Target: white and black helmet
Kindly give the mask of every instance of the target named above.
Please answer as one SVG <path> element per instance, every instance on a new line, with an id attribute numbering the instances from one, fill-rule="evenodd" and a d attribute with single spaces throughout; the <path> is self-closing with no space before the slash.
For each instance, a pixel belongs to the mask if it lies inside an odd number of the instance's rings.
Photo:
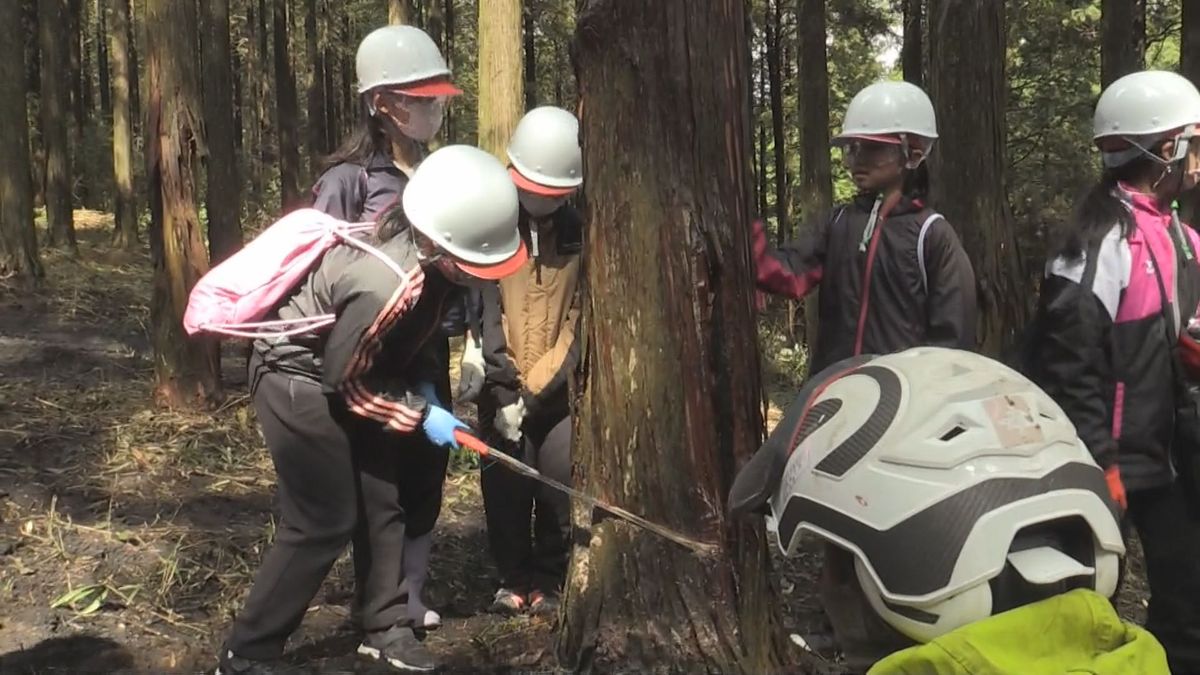
<path id="1" fill-rule="evenodd" d="M 1124 548 L 1115 507 L 1109 498 L 1104 476 L 1059 406 L 1028 379 L 998 362 L 970 352 L 938 348 L 917 348 L 890 355 L 857 357 L 835 365 L 811 380 L 763 447 L 738 475 L 729 499 L 732 512 L 762 511 L 786 554 L 796 551 L 801 532 L 808 531 L 854 554 L 857 577 L 874 610 L 895 629 L 920 643 L 996 613 L 1082 586 L 1110 597 L 1115 592 Z"/>

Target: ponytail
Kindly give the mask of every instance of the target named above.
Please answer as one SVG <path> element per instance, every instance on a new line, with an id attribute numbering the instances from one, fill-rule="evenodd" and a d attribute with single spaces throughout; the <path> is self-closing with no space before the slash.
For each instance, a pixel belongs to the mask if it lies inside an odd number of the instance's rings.
<path id="1" fill-rule="evenodd" d="M 922 162 L 914 169 L 905 169 L 902 190 L 904 196 L 912 200 L 926 201 L 930 191 L 930 176 L 926 160 Z"/>
<path id="2" fill-rule="evenodd" d="M 1122 238 L 1128 237 L 1133 227 L 1133 219 L 1128 207 L 1116 194 L 1120 182 L 1130 180 L 1155 168 L 1150 159 L 1142 158 L 1118 167 L 1105 169 L 1099 180 L 1079 201 L 1072 219 L 1067 225 L 1057 254 L 1071 260 L 1079 260 L 1090 247 L 1097 243 L 1117 224 Z"/>

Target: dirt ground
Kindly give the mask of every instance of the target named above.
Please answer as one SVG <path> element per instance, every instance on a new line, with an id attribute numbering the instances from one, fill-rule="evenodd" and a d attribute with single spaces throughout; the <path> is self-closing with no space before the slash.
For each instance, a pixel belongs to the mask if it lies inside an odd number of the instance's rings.
<path id="1" fill-rule="evenodd" d="M 0 599 L 0 673 L 165 672 L 211 672 L 217 650 L 273 532 L 273 473 L 247 401 L 240 349 L 228 346 L 223 361 L 228 400 L 214 412 L 199 414 L 168 412 L 149 407 L 153 361 L 146 336 L 151 269 L 145 252 L 116 252 L 105 245 L 112 219 L 104 214 L 77 212 L 81 258 L 46 252 L 47 284 L 31 292 L 0 280 Z M 477 472 L 469 456 L 456 457 L 437 534 L 428 597 L 447 623 L 426 640 L 449 672 L 553 672 L 553 622 L 530 618 L 507 619 L 486 613 L 495 582 L 487 553 Z M 351 577 L 348 558 L 342 557 L 289 646 L 289 660 L 324 673 L 383 672 L 354 659 L 355 637 L 346 626 Z M 792 560 L 776 560 L 788 630 L 805 633 L 821 629 L 821 614 L 812 594 L 819 558 L 810 551 Z M 1145 591 L 1139 555 L 1134 557 L 1121 604 L 1126 616 L 1143 620 Z M 777 386 L 772 399 L 786 406 L 787 392 Z M 819 670 L 838 673 L 837 663 L 825 663 Z"/>

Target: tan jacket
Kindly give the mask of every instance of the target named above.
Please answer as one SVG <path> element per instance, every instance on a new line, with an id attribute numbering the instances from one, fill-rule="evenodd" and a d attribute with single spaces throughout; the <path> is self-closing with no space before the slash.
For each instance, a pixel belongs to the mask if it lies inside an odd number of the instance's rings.
<path id="1" fill-rule="evenodd" d="M 531 258 L 519 271 L 483 291 L 482 334 L 488 387 L 496 404 L 502 406 L 524 397 L 532 410 L 539 407 L 549 414 L 567 414 L 567 380 L 578 359 L 577 335 L 580 313 L 582 223 L 578 213 L 568 205 L 540 222 L 533 222 L 523 213 L 521 227 Z"/>

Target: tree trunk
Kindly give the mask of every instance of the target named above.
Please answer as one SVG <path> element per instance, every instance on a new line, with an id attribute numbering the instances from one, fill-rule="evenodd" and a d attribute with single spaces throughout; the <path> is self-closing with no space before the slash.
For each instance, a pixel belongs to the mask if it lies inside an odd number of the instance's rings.
<path id="1" fill-rule="evenodd" d="M 43 271 L 38 255 L 33 210 L 34 191 L 30 169 L 31 163 L 27 109 L 22 7 L 20 3 L 10 0 L 0 3 L 0 111 L 0 278 L 19 276 L 29 280 L 42 277 Z"/>
<path id="2" fill-rule="evenodd" d="M 203 67 L 202 73 L 204 116 L 208 154 L 206 159 L 207 181 L 206 203 L 210 260 L 214 265 L 238 250 L 242 244 L 242 230 L 240 220 L 240 183 L 235 145 L 236 130 L 233 119 L 229 0 L 206 0 L 201 4 L 202 52 Z"/>
<path id="3" fill-rule="evenodd" d="M 109 34 L 113 64 L 112 120 L 114 186 L 116 190 L 114 244 L 127 249 L 133 248 L 137 241 L 137 208 L 134 189 L 133 149 L 133 114 L 130 95 L 131 83 L 136 77 L 136 73 L 132 72 L 128 26 L 130 22 L 129 5 L 123 0 L 118 0 L 110 5 L 112 29 Z"/>
<path id="4" fill-rule="evenodd" d="M 1183 2 L 1181 24 L 1181 50 L 1179 67 L 1180 73 L 1186 77 L 1195 85 L 1200 87 L 1200 3 L 1192 0 Z M 1181 215 L 1186 222 L 1194 226 L 1200 226 L 1200 197 L 1195 189 L 1181 196 Z"/>
<path id="5" fill-rule="evenodd" d="M 112 107 L 110 81 L 110 69 L 108 49 L 108 33 L 106 8 L 102 7 L 99 0 L 95 0 L 94 8 L 96 13 L 97 29 L 95 36 L 97 67 L 98 65 L 99 92 L 101 111 L 107 119 L 111 119 L 111 111 Z"/>
<path id="6" fill-rule="evenodd" d="M 1146 4 L 1145 0 L 1103 0 L 1102 5 L 1101 68 L 1101 84 L 1105 87 L 1126 74 L 1143 70 L 1145 66 L 1145 52 Z M 1184 5 L 1190 4 L 1185 0 Z"/>
<path id="7" fill-rule="evenodd" d="M 758 104 L 755 111 L 754 124 L 756 131 L 756 166 L 755 177 L 756 193 L 759 217 L 765 221 L 769 218 L 767 172 L 767 131 L 766 126 L 763 122 L 763 112 L 768 104 L 769 97 L 768 86 L 769 76 L 767 72 L 767 60 L 764 53 L 759 53 L 757 94 Z M 764 5 L 763 19 L 765 28 L 768 18 L 768 11 Z"/>
<path id="8" fill-rule="evenodd" d="M 1029 310 L 1024 275 L 1006 191 L 1005 62 L 1005 17 L 1003 0 L 930 0 L 930 92 L 938 116 L 939 148 L 953 150 L 931 154 L 932 203 L 956 226 L 976 274 L 980 320 L 979 340 L 982 352 L 997 357 L 1024 325 Z M 961 114 L 961 101 L 976 101 L 971 114 Z"/>
<path id="9" fill-rule="evenodd" d="M 66 34 L 59 33 L 58 39 L 65 39 L 68 43 L 69 65 L 69 75 L 71 84 L 70 97 L 70 105 L 75 125 L 73 129 L 75 146 L 77 149 L 82 138 L 86 117 L 83 94 L 84 80 L 81 57 L 82 10 L 83 0 L 68 0 L 68 18 Z"/>
<path id="10" fill-rule="evenodd" d="M 273 0 L 274 74 L 276 89 L 276 119 L 282 207 L 284 214 L 302 205 L 302 198 L 299 187 L 300 159 L 299 153 L 298 108 L 296 85 L 289 55 L 288 43 L 289 13 L 289 0 Z"/>
<path id="11" fill-rule="evenodd" d="M 308 118 L 307 123 L 310 175 L 315 173 L 321 158 L 329 152 L 325 122 L 325 67 L 324 52 L 318 39 L 317 0 L 305 0 L 305 30 L 306 48 L 310 61 L 311 79 L 307 95 Z"/>
<path id="12" fill-rule="evenodd" d="M 413 14 L 409 0 L 388 0 L 388 20 L 389 24 L 410 24 Z"/>
<path id="13" fill-rule="evenodd" d="M 589 180 L 587 261 L 588 311 L 575 473 L 581 490 L 629 507 L 717 549 L 713 556 L 702 556 L 611 519 L 595 522 L 584 508 L 575 513 L 577 523 L 591 528 L 591 542 L 574 550 L 559 635 L 559 653 L 570 668 L 578 670 L 760 673 L 781 671 L 780 630 L 763 525 L 729 522 L 723 506 L 736 466 L 758 447 L 763 426 L 748 231 L 751 210 L 745 102 L 743 4 L 740 0 L 712 0 L 699 6 L 692 0 L 590 0 L 579 15 L 576 37 L 578 78 L 583 106 L 584 168 Z M 628 143 L 628 130 L 637 127 L 640 142 Z"/>
<path id="14" fill-rule="evenodd" d="M 775 208 L 777 223 L 777 239 L 781 244 L 790 234 L 788 211 L 789 204 L 787 168 L 785 150 L 783 94 L 783 88 L 781 76 L 782 32 L 782 5 L 784 0 L 769 0 L 767 31 L 768 36 L 767 55 L 774 153 L 775 189 Z"/>
<path id="15" fill-rule="evenodd" d="M 535 25 L 536 21 L 536 4 L 538 0 L 525 0 L 523 10 L 523 27 L 525 110 L 531 110 L 538 105 L 537 76 L 537 58 Z"/>
<path id="16" fill-rule="evenodd" d="M 455 40 L 455 0 L 443 0 L 443 12 L 445 24 L 445 43 L 443 47 L 443 53 L 452 73 L 455 66 L 454 50 Z M 445 126 L 445 135 L 447 144 L 453 145 L 457 142 L 456 107 L 452 105 L 447 107 Z"/>
<path id="17" fill-rule="evenodd" d="M 478 42 L 479 55 L 478 145 L 507 163 L 506 150 L 510 137 L 523 114 L 522 35 L 522 0 L 489 0 L 479 4 Z"/>
<path id="18" fill-rule="evenodd" d="M 156 399 L 167 406 L 191 406 L 210 403 L 220 394 L 217 342 L 207 337 L 188 338 L 182 329 L 182 318 L 191 287 L 209 268 L 195 198 L 194 171 L 197 139 L 201 129 L 193 59 L 187 55 L 195 54 L 197 29 L 185 4 L 176 0 L 147 0 L 146 14 L 148 45 L 147 167 L 152 207 L 151 250 L 154 267 L 154 280 L 151 305 L 152 339 L 155 353 Z"/>
<path id="19" fill-rule="evenodd" d="M 65 246 L 73 253 L 78 254 L 73 218 L 71 151 L 68 125 L 71 96 L 69 76 L 70 40 L 62 40 L 61 27 L 69 25 L 69 9 L 64 0 L 39 0 L 39 37 L 42 55 L 41 72 L 41 113 L 42 135 L 46 153 L 45 197 L 48 225 L 48 245 L 53 246 Z"/>
<path id="20" fill-rule="evenodd" d="M 829 86 L 826 43 L 826 0 L 799 0 L 796 16 L 804 18 L 798 22 L 797 74 L 800 85 L 799 99 L 800 119 L 799 133 L 801 148 L 800 204 L 804 235 L 812 235 L 821 228 L 832 207 L 832 174 L 829 146 Z M 806 343 L 810 353 L 816 344 L 818 327 L 818 299 L 813 295 L 805 300 Z"/>
<path id="21" fill-rule="evenodd" d="M 47 159 L 40 126 L 41 114 L 41 96 L 40 92 L 41 74 L 41 57 L 39 40 L 40 36 L 38 16 L 39 8 L 39 0 L 22 0 L 23 32 L 26 63 L 26 78 L 25 85 L 28 113 L 38 126 L 31 139 L 31 168 L 34 196 L 34 206 L 45 205 L 45 176 Z"/>
<path id="22" fill-rule="evenodd" d="M 137 14 L 135 9 L 134 0 L 129 0 L 127 8 L 129 20 L 127 24 L 127 38 L 129 61 L 130 116 L 135 134 L 142 121 L 142 107 L 140 95 L 141 88 L 140 83 L 140 74 L 138 42 L 135 38 L 137 34 L 135 28 Z M 115 0 L 120 3 L 123 0 Z"/>
<path id="23" fill-rule="evenodd" d="M 923 0 L 903 0 L 903 40 L 901 52 L 901 58 L 903 74 L 905 80 L 919 87 L 923 87 L 924 79 L 923 66 L 924 62 L 923 53 Z"/>

